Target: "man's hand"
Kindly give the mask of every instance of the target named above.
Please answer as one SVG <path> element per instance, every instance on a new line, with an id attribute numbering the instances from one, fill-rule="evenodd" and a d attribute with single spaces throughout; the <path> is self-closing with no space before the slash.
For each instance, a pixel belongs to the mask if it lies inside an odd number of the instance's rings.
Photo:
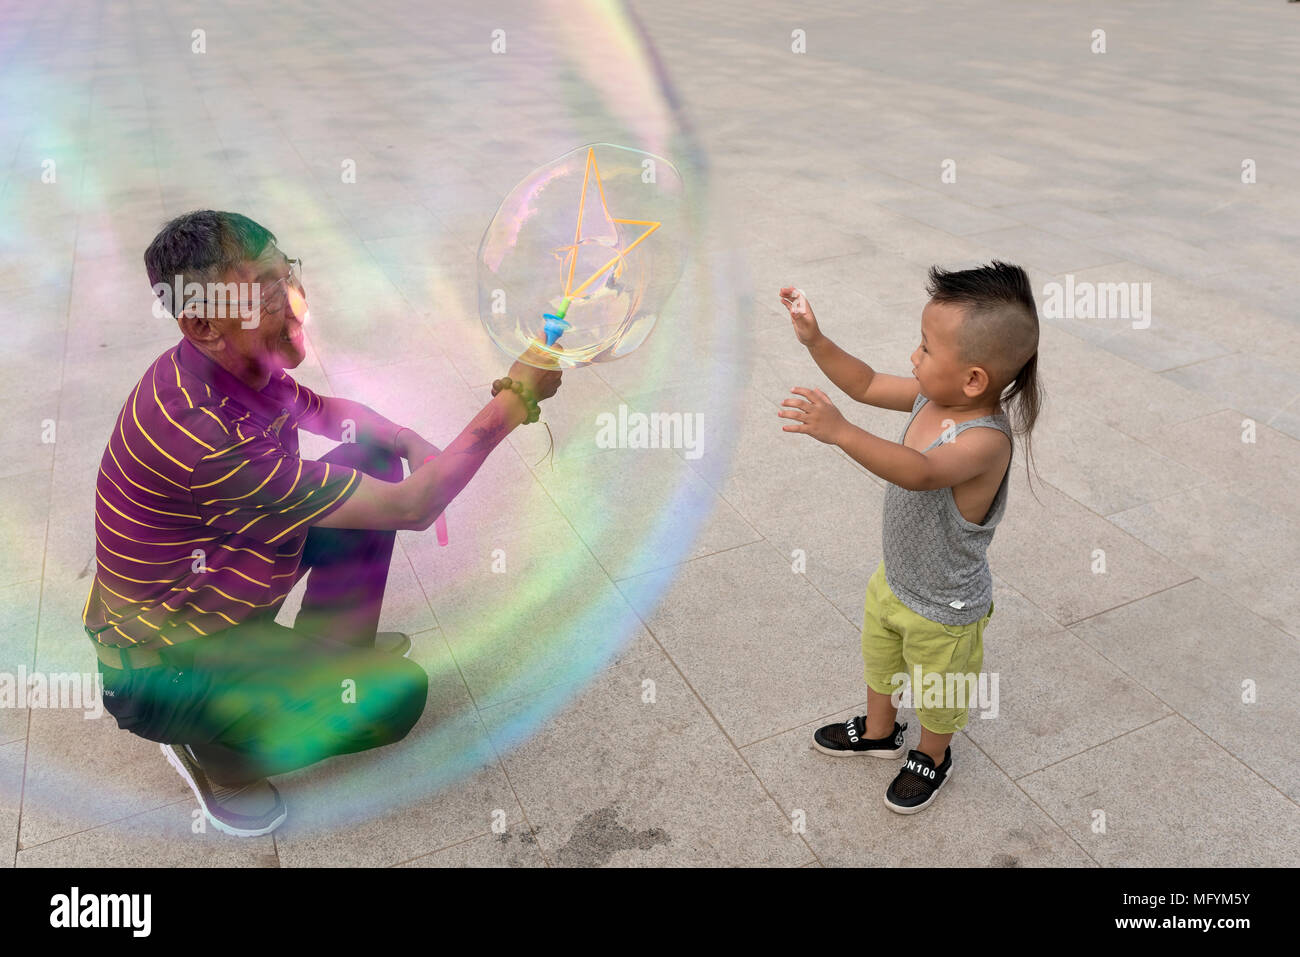
<path id="1" fill-rule="evenodd" d="M 821 390 L 795 387 L 790 391 L 805 398 L 787 398 L 781 404 L 787 408 L 777 412 L 777 416 L 794 420 L 799 424 L 783 426 L 783 431 L 808 434 L 824 443 L 838 445 L 844 430 L 848 425 L 842 414 Z"/>
<path id="2" fill-rule="evenodd" d="M 441 450 L 409 428 L 403 428 L 398 432 L 395 443 L 397 453 L 408 462 L 409 470 L 413 472 L 417 468 L 431 455 L 439 454 Z"/>
<path id="3" fill-rule="evenodd" d="M 782 287 L 779 292 L 781 300 L 786 306 L 790 314 L 795 333 L 801 344 L 810 347 L 821 338 L 821 333 L 812 309 L 802 291 L 793 287 Z"/>
<path id="4" fill-rule="evenodd" d="M 539 403 L 555 394 L 561 383 L 561 372 L 555 366 L 555 360 L 531 343 L 528 349 L 523 356 L 513 364 L 507 374 L 511 380 L 522 382 L 535 396 Z M 537 366 L 551 366 L 551 368 L 541 368 Z"/>

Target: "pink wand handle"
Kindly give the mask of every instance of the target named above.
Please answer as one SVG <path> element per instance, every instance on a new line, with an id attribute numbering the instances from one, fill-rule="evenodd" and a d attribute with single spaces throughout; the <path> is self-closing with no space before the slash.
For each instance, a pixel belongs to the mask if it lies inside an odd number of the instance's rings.
<path id="1" fill-rule="evenodd" d="M 435 521 L 435 530 L 437 539 L 439 546 L 447 546 L 449 541 L 444 509 L 443 513 L 439 514 Z M 427 457 L 422 464 L 427 463 L 437 457 L 436 453 Z"/>

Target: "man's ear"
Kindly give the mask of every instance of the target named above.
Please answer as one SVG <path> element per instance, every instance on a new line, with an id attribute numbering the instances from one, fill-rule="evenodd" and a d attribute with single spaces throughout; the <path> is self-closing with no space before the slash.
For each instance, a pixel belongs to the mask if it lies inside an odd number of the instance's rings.
<path id="1" fill-rule="evenodd" d="M 214 345 L 218 343 L 221 338 L 220 333 L 208 319 L 198 314 L 198 310 L 193 304 L 185 308 L 177 319 L 177 323 L 183 335 L 192 340 L 206 344 Z"/>

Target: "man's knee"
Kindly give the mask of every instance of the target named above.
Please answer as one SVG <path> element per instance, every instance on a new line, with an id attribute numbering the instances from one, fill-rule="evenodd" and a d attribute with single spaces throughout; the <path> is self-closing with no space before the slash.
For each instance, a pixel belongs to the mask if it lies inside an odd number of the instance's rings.
<path id="1" fill-rule="evenodd" d="M 383 728 L 384 743 L 392 743 L 405 737 L 418 721 L 426 705 L 428 689 L 428 678 L 423 668 L 416 663 L 404 658 L 398 658 L 387 663 L 378 682 L 382 689 L 382 696 L 377 700 L 378 707 L 372 707 L 367 720 Z"/>
<path id="2" fill-rule="evenodd" d="M 398 482 L 403 478 L 402 458 L 395 452 L 378 445 L 361 442 L 345 442 L 336 446 L 320 459 L 320 461 L 354 468 L 366 474 L 385 481 Z"/>
<path id="3" fill-rule="evenodd" d="M 428 676 L 421 666 L 406 659 L 401 659 L 400 679 L 398 683 L 399 691 L 395 698 L 398 736 L 396 740 L 404 738 L 414 726 L 422 714 L 427 702 L 428 684 Z"/>

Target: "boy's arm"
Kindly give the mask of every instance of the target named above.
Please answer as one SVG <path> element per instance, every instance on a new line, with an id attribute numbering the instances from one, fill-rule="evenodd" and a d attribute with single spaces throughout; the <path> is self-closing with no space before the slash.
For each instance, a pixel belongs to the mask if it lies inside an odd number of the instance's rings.
<path id="1" fill-rule="evenodd" d="M 919 392 L 919 385 L 914 379 L 876 373 L 868 364 L 846 352 L 822 334 L 812 309 L 803 292 L 795 287 L 783 287 L 778 294 L 789 311 L 796 337 L 804 344 L 823 373 L 844 393 L 857 401 L 883 408 L 911 412 Z"/>
<path id="2" fill-rule="evenodd" d="M 955 439 L 925 453 L 874 435 L 845 421 L 835 443 L 862 466 L 885 480 L 908 490 L 918 491 L 953 487 L 995 468 L 1001 467 L 1008 440 L 1000 430 L 980 427 L 965 430 Z"/>
<path id="3" fill-rule="evenodd" d="M 878 373 L 863 361 L 849 354 L 824 335 L 820 336 L 806 348 L 824 374 L 847 395 L 859 402 L 897 411 L 911 411 L 919 393 L 919 384 L 916 379 Z"/>

